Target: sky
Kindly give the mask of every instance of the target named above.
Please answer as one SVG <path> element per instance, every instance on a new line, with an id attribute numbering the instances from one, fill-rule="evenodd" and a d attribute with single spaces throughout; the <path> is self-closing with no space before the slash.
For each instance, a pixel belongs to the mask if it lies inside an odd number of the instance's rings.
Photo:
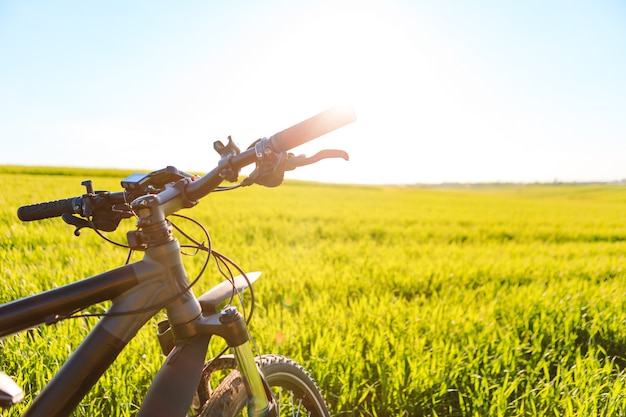
<path id="1" fill-rule="evenodd" d="M 185 171 L 202 172 L 211 170 L 219 159 L 212 142 L 232 136 L 241 148 L 336 105 L 353 105 L 358 121 L 294 150 L 308 155 L 327 148 L 345 149 L 351 161 L 329 160 L 285 174 L 287 178 L 339 183 L 394 184 L 457 182 L 511 182 L 610 181 L 626 179 L 626 4 L 622 1 L 516 1 L 332 0 L 134 1 L 86 2 L 82 1 L 0 0 L 0 164 L 121 168 L 146 172 L 172 165 Z"/>

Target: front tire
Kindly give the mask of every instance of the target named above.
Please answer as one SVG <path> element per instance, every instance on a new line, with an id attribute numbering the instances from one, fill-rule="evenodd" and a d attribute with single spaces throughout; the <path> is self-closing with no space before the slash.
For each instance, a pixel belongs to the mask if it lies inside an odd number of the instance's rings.
<path id="1" fill-rule="evenodd" d="M 283 356 L 273 354 L 260 356 L 257 360 L 257 364 L 263 373 L 270 387 L 277 402 L 278 410 L 278 416 L 296 416 L 329 417 L 330 413 L 318 386 L 306 370 L 292 360 Z M 248 400 L 243 379 L 238 371 L 234 369 L 213 392 L 200 413 L 201 417 L 208 417 L 247 416 L 246 407 Z"/>

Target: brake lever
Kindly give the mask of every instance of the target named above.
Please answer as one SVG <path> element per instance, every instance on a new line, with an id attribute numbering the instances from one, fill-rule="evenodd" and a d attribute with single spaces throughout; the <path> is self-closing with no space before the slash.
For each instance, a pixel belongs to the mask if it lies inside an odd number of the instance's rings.
<path id="1" fill-rule="evenodd" d="M 75 227 L 74 234 L 76 237 L 80 236 L 82 228 L 92 228 L 88 221 L 85 220 L 68 213 L 64 213 L 61 217 L 64 222 L 70 225 Z"/>
<path id="2" fill-rule="evenodd" d="M 80 236 L 81 229 L 86 228 L 94 228 L 101 231 L 110 232 L 115 231 L 122 219 L 132 217 L 132 212 L 129 210 L 117 210 L 115 206 L 112 207 L 110 212 L 101 211 L 95 212 L 90 222 L 89 221 L 78 217 L 68 213 L 64 213 L 61 217 L 64 222 L 75 227 L 74 236 Z"/>
<path id="3" fill-rule="evenodd" d="M 303 155 L 296 156 L 291 153 L 282 152 L 277 154 L 263 151 L 263 142 L 259 139 L 248 148 L 257 147 L 257 155 L 260 159 L 257 163 L 256 169 L 245 179 L 241 182 L 241 186 L 248 186 L 254 183 L 269 187 L 276 187 L 282 183 L 285 171 L 289 171 L 299 167 L 312 164 L 328 158 L 341 158 L 347 161 L 349 158 L 348 154 L 342 150 L 323 150 L 310 157 Z"/>
<path id="4" fill-rule="evenodd" d="M 346 151 L 340 150 L 323 150 L 310 157 L 306 157 L 305 155 L 301 155 L 295 156 L 296 155 L 289 154 L 287 159 L 285 163 L 285 171 L 292 170 L 299 167 L 312 164 L 320 161 L 324 159 L 333 158 L 341 158 L 347 161 L 349 160 L 349 156 Z"/>

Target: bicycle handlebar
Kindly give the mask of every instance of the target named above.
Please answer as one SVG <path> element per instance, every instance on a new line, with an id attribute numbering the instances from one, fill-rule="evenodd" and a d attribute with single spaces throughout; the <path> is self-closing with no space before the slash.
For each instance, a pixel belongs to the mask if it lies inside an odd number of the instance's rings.
<path id="1" fill-rule="evenodd" d="M 277 153 L 284 152 L 355 121 L 356 117 L 354 110 L 348 106 L 337 106 L 290 127 L 270 137 L 269 142 L 273 151 Z M 188 184 L 185 190 L 186 197 L 191 200 L 198 200 L 213 191 L 224 180 L 220 175 L 220 166 L 198 180 Z M 251 148 L 229 159 L 230 166 L 237 170 L 255 162 L 258 158 L 255 148 Z"/>
<path id="2" fill-rule="evenodd" d="M 274 153 L 282 153 L 355 121 L 356 117 L 353 108 L 345 106 L 337 106 L 281 131 L 265 140 Z M 254 147 L 242 152 L 234 154 L 222 159 L 216 168 L 200 178 L 188 181 L 184 187 L 183 196 L 187 201 L 195 201 L 207 195 L 218 187 L 224 180 L 223 170 L 225 165 L 237 172 L 244 167 L 257 161 L 264 156 L 258 154 Z M 64 199 L 19 207 L 17 214 L 19 219 L 23 221 L 31 221 L 62 216 L 66 214 L 79 214 L 85 216 L 92 213 L 84 213 L 85 196 Z M 121 203 L 125 201 L 124 191 L 119 193 L 106 193 L 106 203 Z M 88 206 L 86 211 L 91 211 Z"/>

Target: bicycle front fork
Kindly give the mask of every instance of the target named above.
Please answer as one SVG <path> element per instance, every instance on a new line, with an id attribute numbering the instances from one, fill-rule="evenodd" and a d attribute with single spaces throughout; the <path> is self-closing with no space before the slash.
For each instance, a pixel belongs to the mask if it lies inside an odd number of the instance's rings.
<path id="1" fill-rule="evenodd" d="M 160 323 L 158 335 L 163 352 L 168 356 L 178 341 L 191 339 L 202 335 L 206 336 L 217 335 L 225 339 L 232 351 L 236 360 L 237 367 L 244 381 L 249 399 L 248 410 L 248 415 L 252 417 L 276 416 L 276 407 L 269 386 L 261 374 L 260 370 L 256 364 L 245 319 L 238 311 L 236 306 L 227 306 L 218 314 L 204 315 L 189 323 L 171 326 L 167 321 Z"/>

